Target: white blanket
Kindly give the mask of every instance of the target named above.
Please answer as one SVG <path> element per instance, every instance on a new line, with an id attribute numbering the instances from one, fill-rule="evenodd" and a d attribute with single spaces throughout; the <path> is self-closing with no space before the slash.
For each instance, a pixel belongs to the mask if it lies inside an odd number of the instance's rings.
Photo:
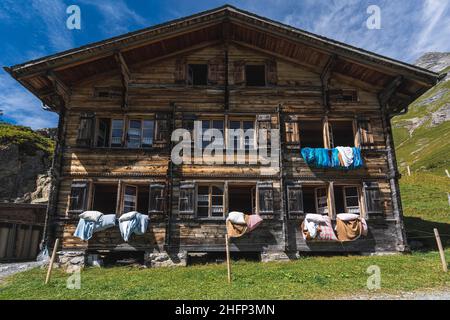
<path id="1" fill-rule="evenodd" d="M 336 148 L 339 152 L 339 154 L 340 154 L 345 167 L 350 167 L 353 163 L 354 157 L 353 153 L 353 149 L 350 147 L 338 147 Z"/>
<path id="2" fill-rule="evenodd" d="M 246 225 L 246 223 L 244 213 L 235 211 L 233 211 L 228 214 L 227 220 L 230 220 L 231 223 L 241 225 Z"/>

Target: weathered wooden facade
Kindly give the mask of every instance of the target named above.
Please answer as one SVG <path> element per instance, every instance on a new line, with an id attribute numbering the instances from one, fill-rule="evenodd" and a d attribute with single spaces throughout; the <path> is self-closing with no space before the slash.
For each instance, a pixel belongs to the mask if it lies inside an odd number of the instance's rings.
<path id="1" fill-rule="evenodd" d="M 157 254 L 224 251 L 225 213 L 232 210 L 259 213 L 265 222 L 252 233 L 232 242 L 231 251 L 260 252 L 267 257 L 272 252 L 295 253 L 301 251 L 355 252 L 404 251 L 406 244 L 390 120 L 392 116 L 405 111 L 410 103 L 440 80 L 435 73 L 290 27 L 229 6 L 212 10 L 5 69 L 43 102 L 45 107 L 60 114 L 59 134 L 54 166 L 54 189 L 48 211 L 53 226 L 51 236 L 62 238 L 62 251 L 101 252 L 128 250 Z M 191 129 L 194 120 L 201 120 L 204 128 L 215 128 L 225 132 L 231 128 L 269 128 L 278 130 L 281 137 L 281 160 L 276 168 L 258 164 L 229 164 L 217 165 L 189 164 L 175 165 L 171 160 L 171 132 L 177 128 Z M 369 236 L 351 243 L 305 243 L 300 232 L 300 225 L 305 213 L 323 213 L 334 217 L 341 212 L 357 212 L 368 220 Z M 149 213 L 151 222 L 146 236 L 136 236 L 128 243 L 124 243 L 117 228 L 99 232 L 87 243 L 73 237 L 80 211 L 91 209 L 119 215 L 130 208 Z M 302 147 L 332 147 L 341 145 L 361 147 L 365 167 L 357 170 L 315 169 L 306 165 L 299 152 Z"/>

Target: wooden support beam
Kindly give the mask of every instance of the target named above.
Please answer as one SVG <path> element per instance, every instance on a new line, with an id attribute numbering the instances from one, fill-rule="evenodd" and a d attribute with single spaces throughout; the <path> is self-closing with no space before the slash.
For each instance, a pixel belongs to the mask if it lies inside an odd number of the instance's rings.
<path id="1" fill-rule="evenodd" d="M 52 71 L 47 72 L 47 78 L 50 80 L 57 95 L 61 97 L 64 101 L 67 104 L 69 100 L 71 92 L 70 88 Z"/>
<path id="2" fill-rule="evenodd" d="M 398 89 L 402 83 L 404 79 L 403 76 L 399 75 L 390 83 L 378 94 L 378 98 L 380 103 L 383 108 L 387 105 L 389 101 L 396 93 Z"/>
<path id="3" fill-rule="evenodd" d="M 337 56 L 333 54 L 334 55 L 331 55 L 324 67 L 321 73 L 320 77 L 322 85 L 323 104 L 326 110 L 330 110 L 329 97 L 329 85 L 334 66 L 336 62 Z"/>
<path id="4" fill-rule="evenodd" d="M 116 52 L 114 56 L 119 66 L 121 74 L 121 78 L 123 89 L 122 106 L 121 106 L 124 110 L 128 108 L 128 99 L 129 85 L 131 77 L 131 74 L 128 66 L 123 56 L 120 52 Z"/>

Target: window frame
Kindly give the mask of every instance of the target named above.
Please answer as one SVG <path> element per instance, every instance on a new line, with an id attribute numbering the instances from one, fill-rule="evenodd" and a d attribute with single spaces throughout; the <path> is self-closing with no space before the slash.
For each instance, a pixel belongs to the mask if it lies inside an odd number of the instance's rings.
<path id="1" fill-rule="evenodd" d="M 244 126 L 244 122 L 253 122 L 253 150 L 257 149 L 256 143 L 258 138 L 257 134 L 257 125 L 258 123 L 255 117 L 242 118 L 238 118 L 230 117 L 226 122 L 226 129 L 225 133 L 227 138 L 226 141 L 226 147 L 228 148 L 234 143 L 234 137 L 229 136 L 228 130 L 237 130 L 231 128 L 231 122 L 239 122 L 240 124 L 239 129 L 244 130 L 245 134 Z M 250 151 L 250 145 L 246 149 L 245 142 L 246 135 L 239 137 L 238 148 L 233 150 L 235 154 L 239 151 L 244 150 L 246 156 Z M 241 149 L 241 144 L 245 148 Z M 232 137 L 233 139 L 228 139 Z M 234 144 L 233 147 L 234 149 Z"/>
<path id="2" fill-rule="evenodd" d="M 225 185 L 216 183 L 196 183 L 195 210 L 196 218 L 201 219 L 213 219 L 222 220 L 225 216 Z M 199 196 L 198 189 L 201 187 L 208 187 L 208 212 L 207 216 L 199 216 L 198 211 L 199 206 L 198 204 L 199 200 Z M 213 207 L 219 207 L 213 205 L 213 196 L 222 198 L 222 216 L 213 216 Z M 222 190 L 222 195 L 213 195 L 212 191 L 214 187 L 218 188 Z M 202 205 L 201 207 L 207 207 Z"/>
<path id="3" fill-rule="evenodd" d="M 330 210 L 329 211 L 328 202 L 328 188 L 325 186 L 319 186 L 321 187 L 317 187 L 314 189 L 315 199 L 316 213 L 319 214 L 324 215 L 328 215 Z M 325 198 L 325 206 L 319 207 L 319 202 L 321 198 Z M 319 197 L 318 193 L 319 191 L 320 190 L 325 190 L 325 195 Z M 322 210 L 318 210 L 322 208 L 325 208 Z"/>
<path id="4" fill-rule="evenodd" d="M 87 210 L 88 208 L 89 187 L 89 182 L 87 181 L 73 181 L 71 185 L 71 190 L 69 196 L 68 209 L 67 211 L 71 213 L 81 213 Z M 83 208 L 79 209 L 74 209 L 72 208 L 73 190 L 75 188 L 82 188 L 84 189 L 83 194 L 83 202 L 81 207 Z"/>
<path id="5" fill-rule="evenodd" d="M 267 69 L 268 69 L 265 63 L 246 63 L 244 67 L 244 71 L 245 85 L 247 87 L 256 88 L 260 87 L 260 88 L 269 86 L 268 85 L 267 73 Z M 256 85 L 250 84 L 248 82 L 248 69 L 254 67 L 252 68 L 259 67 L 263 67 L 264 83 L 263 85 L 257 84 Z"/>
<path id="6" fill-rule="evenodd" d="M 166 208 L 165 201 L 165 199 L 166 185 L 161 183 L 151 183 L 149 186 L 149 202 L 148 213 L 164 213 Z M 156 208 L 151 208 L 153 200 L 152 199 L 152 191 L 156 189 L 160 189 L 159 199 L 157 193 L 154 201 Z M 161 206 L 160 210 L 158 210 L 158 200 L 161 201 Z"/>
<path id="7" fill-rule="evenodd" d="M 208 63 L 188 63 L 186 69 L 187 67 L 186 76 L 186 83 L 188 86 L 197 87 L 203 87 L 208 86 L 209 74 L 209 69 L 210 67 Z M 201 66 L 206 67 L 205 80 L 204 84 L 195 84 L 195 79 L 196 79 L 194 71 L 192 67 L 196 66 L 195 67 Z M 192 69 L 192 80 L 190 76 L 190 75 Z"/>
<path id="8" fill-rule="evenodd" d="M 342 186 L 343 200 L 344 206 L 346 213 L 358 214 L 358 215 L 362 216 L 362 213 L 360 199 L 360 193 L 359 189 L 361 189 L 356 185 L 344 185 Z M 358 205 L 356 206 L 348 206 L 347 201 L 348 198 L 356 198 Z M 347 192 L 346 190 L 350 188 L 352 188 L 356 189 L 356 195 L 352 196 L 347 196 Z M 350 211 L 349 208 L 355 208 L 357 207 L 358 208 L 358 212 L 354 211 Z"/>
<path id="9" fill-rule="evenodd" d="M 127 183 L 123 185 L 122 194 L 122 214 L 124 214 L 133 211 L 137 211 L 138 199 L 139 192 L 138 185 L 128 184 Z M 134 209 L 130 211 L 125 211 L 125 203 L 126 199 L 125 198 L 127 194 L 126 195 L 126 191 L 127 187 L 134 188 L 135 192 Z"/>
<path id="10" fill-rule="evenodd" d="M 196 208 L 196 187 L 195 183 L 185 182 L 180 184 L 179 190 L 178 205 L 178 212 L 181 214 L 195 214 Z M 182 191 L 184 190 L 189 190 L 187 191 L 191 193 L 192 200 L 191 198 L 191 206 L 190 210 L 181 210 L 181 203 L 183 199 L 188 199 L 188 197 L 182 197 Z"/>

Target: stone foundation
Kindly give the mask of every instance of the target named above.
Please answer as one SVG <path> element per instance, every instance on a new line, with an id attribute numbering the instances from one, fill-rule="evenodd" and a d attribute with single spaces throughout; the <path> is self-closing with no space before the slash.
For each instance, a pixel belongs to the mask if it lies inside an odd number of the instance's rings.
<path id="1" fill-rule="evenodd" d="M 276 251 L 270 251 L 268 252 L 262 252 L 261 255 L 261 261 L 264 262 L 275 262 L 273 261 L 280 262 L 285 262 L 293 260 L 297 260 L 300 257 L 298 252 L 294 252 Z"/>
<path id="2" fill-rule="evenodd" d="M 58 253 L 57 251 L 58 259 L 57 266 L 63 268 L 66 272 L 71 273 L 80 269 L 84 268 L 86 264 L 85 253 L 86 252 L 80 251 L 59 251 Z"/>
<path id="3" fill-rule="evenodd" d="M 144 255 L 144 259 L 146 266 L 151 267 L 166 267 L 187 266 L 187 252 L 175 252 L 171 253 L 165 252 L 146 252 Z"/>

